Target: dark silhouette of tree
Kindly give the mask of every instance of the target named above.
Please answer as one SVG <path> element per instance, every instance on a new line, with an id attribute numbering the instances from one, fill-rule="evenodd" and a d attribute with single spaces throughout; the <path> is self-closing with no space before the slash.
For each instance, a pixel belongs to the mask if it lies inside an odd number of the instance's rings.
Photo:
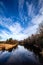
<path id="1" fill-rule="evenodd" d="M 6 44 L 7 42 L 8 44 L 12 42 L 12 40 L 14 39 L 10 38 L 6 40 Z"/>
<path id="2" fill-rule="evenodd" d="M 14 39 L 10 38 L 9 37 L 9 41 L 12 41 Z"/>
<path id="3" fill-rule="evenodd" d="M 14 39 L 10 38 L 6 40 L 6 43 L 9 44 L 18 44 L 18 41 L 16 40 L 12 40 Z"/>

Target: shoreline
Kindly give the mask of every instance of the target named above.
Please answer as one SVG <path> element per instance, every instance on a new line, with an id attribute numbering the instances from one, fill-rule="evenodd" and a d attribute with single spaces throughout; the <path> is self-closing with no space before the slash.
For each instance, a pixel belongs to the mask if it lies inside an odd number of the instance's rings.
<path id="1" fill-rule="evenodd" d="M 12 49 L 17 47 L 18 44 L 17 43 L 15 44 L 11 44 L 4 43 L 0 44 L 0 51 L 3 50 L 1 51 L 5 50 L 9 50 L 8 51 Z"/>

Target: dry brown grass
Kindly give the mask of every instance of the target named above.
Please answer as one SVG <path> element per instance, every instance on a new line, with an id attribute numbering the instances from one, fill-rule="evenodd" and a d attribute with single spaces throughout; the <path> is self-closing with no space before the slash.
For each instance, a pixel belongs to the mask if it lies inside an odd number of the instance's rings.
<path id="1" fill-rule="evenodd" d="M 8 50 L 13 48 L 17 46 L 17 43 L 12 45 L 13 44 L 9 44 L 4 43 L 0 44 L 0 50 L 4 50 L 2 49 Z"/>

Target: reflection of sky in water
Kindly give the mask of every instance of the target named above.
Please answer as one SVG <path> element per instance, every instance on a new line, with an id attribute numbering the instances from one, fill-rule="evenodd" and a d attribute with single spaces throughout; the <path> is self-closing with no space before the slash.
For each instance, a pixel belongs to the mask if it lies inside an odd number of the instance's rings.
<path id="1" fill-rule="evenodd" d="M 29 51 L 22 46 L 18 46 L 17 48 L 12 50 L 12 52 L 4 51 L 5 52 L 0 51 L 0 63 L 2 62 L 5 63 L 9 64 L 7 63 L 12 64 L 14 63 L 19 65 L 21 62 L 21 64 L 26 62 L 27 63 L 32 64 L 36 63 L 36 65 L 39 61 L 38 62 L 38 57 L 32 52 Z"/>
<path id="2" fill-rule="evenodd" d="M 11 54 L 7 52 L 9 51 L 7 51 L 2 52 L 1 50 L 0 55 L 0 62 L 6 62 L 10 55 Z"/>

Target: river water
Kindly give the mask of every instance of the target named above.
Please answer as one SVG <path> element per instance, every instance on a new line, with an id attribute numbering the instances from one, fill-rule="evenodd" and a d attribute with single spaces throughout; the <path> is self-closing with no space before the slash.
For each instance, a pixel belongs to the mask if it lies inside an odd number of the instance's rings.
<path id="1" fill-rule="evenodd" d="M 17 48 L 12 50 L 11 52 L 5 51 L 0 51 L 0 65 L 41 65 L 39 61 L 38 55 L 37 57 L 34 53 L 35 52 L 30 51 L 26 49 L 22 46 L 18 45 L 18 47 Z"/>

